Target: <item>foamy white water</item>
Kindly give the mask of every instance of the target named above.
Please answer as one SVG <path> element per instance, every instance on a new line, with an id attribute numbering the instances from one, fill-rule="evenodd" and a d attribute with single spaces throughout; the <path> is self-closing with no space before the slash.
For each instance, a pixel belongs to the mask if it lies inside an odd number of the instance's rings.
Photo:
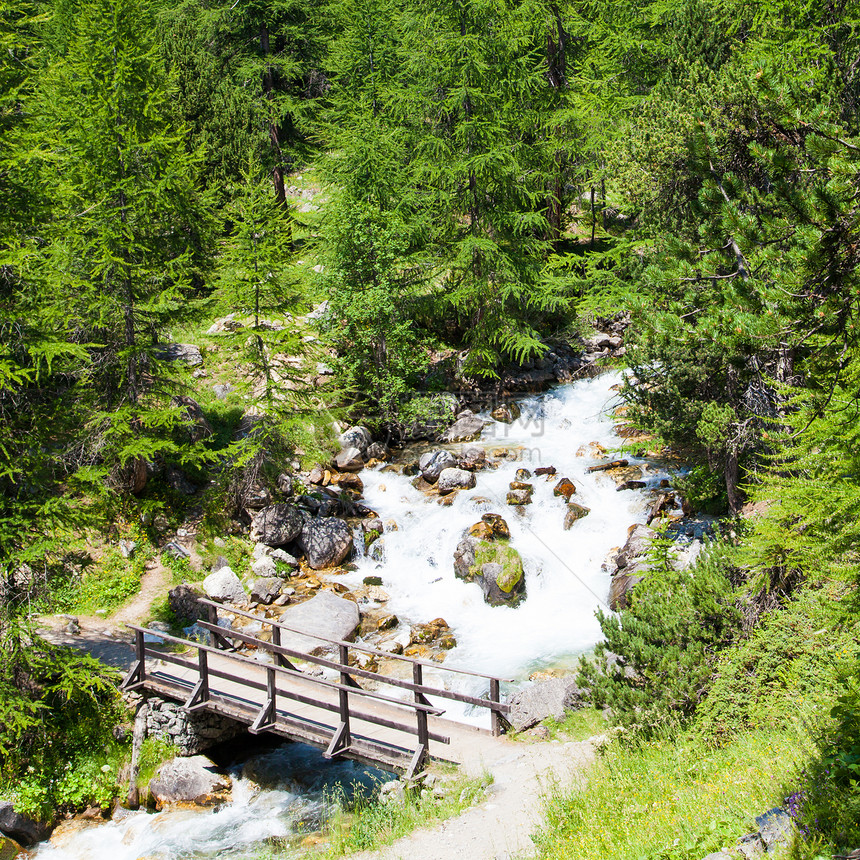
<path id="1" fill-rule="evenodd" d="M 411 478 L 377 470 L 364 470 L 365 501 L 384 521 L 395 520 L 399 530 L 385 530 L 383 563 L 365 557 L 347 583 L 358 584 L 365 575 L 379 575 L 391 597 L 386 607 L 402 621 L 415 623 L 443 617 L 452 629 L 459 645 L 446 656 L 445 664 L 503 677 L 522 679 L 535 669 L 572 662 L 574 657 L 590 649 L 602 636 L 594 612 L 606 607 L 610 576 L 600 568 L 609 550 L 624 543 L 629 525 L 645 520 L 644 491 L 617 491 L 615 481 L 600 473 L 588 474 L 587 468 L 606 458 L 592 454 L 577 456 L 578 449 L 596 441 L 611 453 L 622 446 L 610 416 L 618 401 L 611 389 L 621 376 L 610 372 L 596 378 L 577 382 L 519 401 L 523 415 L 512 425 L 492 421 L 478 443 L 490 451 L 497 448 L 522 449 L 520 462 L 504 461 L 496 471 L 478 471 L 476 489 L 462 492 L 448 508 L 411 486 Z M 511 545 L 519 551 L 524 561 L 527 595 L 517 608 L 491 607 L 484 602 L 480 586 L 454 577 L 453 554 L 465 531 L 489 510 L 502 515 L 511 527 Z M 555 476 L 529 478 L 535 488 L 532 505 L 522 507 L 507 506 L 506 494 L 518 468 L 534 469 L 541 466 L 555 466 Z M 564 531 L 565 500 L 552 494 L 560 477 L 571 478 L 578 490 L 571 500 L 591 508 L 590 514 Z M 665 476 L 653 471 L 648 476 L 649 487 Z M 458 717 L 455 705 L 444 702 L 449 717 Z"/>
<path id="2" fill-rule="evenodd" d="M 261 757 L 269 774 L 284 774 L 281 782 L 262 790 L 246 779 L 234 777 L 232 802 L 213 810 L 166 810 L 152 815 L 141 810 L 120 821 L 108 822 L 71 835 L 57 844 L 43 843 L 34 854 L 40 860 L 200 860 L 235 860 L 255 856 L 251 849 L 270 839 L 294 836 L 298 833 L 318 830 L 329 806 L 326 794 L 341 787 L 348 793 L 359 782 L 367 787 L 385 778 L 383 774 L 348 761 L 326 762 L 317 750 L 298 744 L 287 744 Z M 291 853 L 285 852 L 277 856 L 289 857 Z"/>

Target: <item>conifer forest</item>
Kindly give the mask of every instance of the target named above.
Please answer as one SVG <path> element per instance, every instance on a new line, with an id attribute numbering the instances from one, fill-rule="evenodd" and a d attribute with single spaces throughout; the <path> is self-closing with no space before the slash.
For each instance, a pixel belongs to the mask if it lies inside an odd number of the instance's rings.
<path id="1" fill-rule="evenodd" d="M 605 739 L 583 787 L 552 790 L 533 841 L 539 858 L 751 858 L 740 842 L 761 812 L 778 808 L 786 833 L 767 850 L 798 860 L 860 856 L 860 3 L 845 0 L 0 0 L 0 859 L 40 842 L 59 821 L 96 808 L 106 820 L 139 780 L 144 806 L 151 772 L 173 753 L 152 737 L 131 758 L 134 705 L 118 691 L 122 674 L 71 640 L 112 622 L 122 643 L 127 621 L 181 636 L 193 619 L 175 599 L 228 563 L 249 604 L 287 608 L 330 587 L 359 603 L 359 638 L 380 649 L 384 624 L 366 606 L 382 583 L 406 632 L 402 654 L 451 661 L 471 639 L 456 621 L 428 647 L 403 608 L 388 567 L 407 567 L 405 520 L 426 509 L 425 530 L 465 507 L 515 451 L 456 447 L 559 396 L 576 412 L 576 385 L 611 384 L 606 433 L 580 461 L 626 505 L 617 535 L 575 538 L 601 515 L 560 453 L 537 464 L 554 483 L 568 470 L 581 496 L 562 491 L 557 538 L 622 551 L 608 567 L 589 561 L 599 597 L 583 616 L 599 633 L 555 654 L 529 653 L 519 681 L 564 653 L 579 698 L 547 732 Z M 536 565 L 517 529 L 544 527 L 541 482 L 522 463 L 499 507 L 478 499 L 513 526 L 503 540 L 486 527 L 458 585 L 517 638 L 553 564 Z M 319 565 L 306 525 L 339 518 L 349 548 Z M 261 510 L 298 511 L 297 532 L 284 541 L 262 537 Z M 322 822 L 320 857 L 376 846 Z M 301 857 L 295 841 L 224 857 Z M 366 820 L 393 834 L 391 807 L 367 800 Z M 410 503 L 390 526 L 379 480 Z M 634 521 L 650 535 L 638 556 L 625 529 Z M 282 589 L 257 600 L 261 570 Z M 558 423 L 551 444 L 579 448 Z M 499 583 L 476 590 L 495 561 Z M 30 840 L 8 815 L 34 823 Z M 436 576 L 453 577 L 449 551 Z M 677 563 L 692 538 L 698 555 Z"/>

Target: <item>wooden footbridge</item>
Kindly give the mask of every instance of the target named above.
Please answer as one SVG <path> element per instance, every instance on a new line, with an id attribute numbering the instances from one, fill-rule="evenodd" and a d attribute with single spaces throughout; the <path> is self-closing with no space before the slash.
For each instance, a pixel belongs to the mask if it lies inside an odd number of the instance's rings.
<path id="1" fill-rule="evenodd" d="M 499 736 L 510 706 L 500 701 L 500 678 L 382 651 L 349 642 L 330 639 L 234 608 L 200 600 L 208 609 L 210 620 L 197 623 L 210 634 L 212 646 L 131 625 L 135 633 L 136 660 L 123 683 L 123 688 L 179 701 L 188 713 L 205 709 L 245 724 L 252 733 L 268 732 L 323 749 L 325 758 L 344 757 L 413 777 L 431 758 L 456 761 L 458 756 L 441 754 L 438 745 L 450 745 L 452 733 L 477 732 Z M 486 731 L 441 718 L 444 711 L 432 703 L 429 697 L 450 700 L 490 710 L 492 730 Z M 488 698 L 424 684 L 424 667 L 453 674 L 470 676 L 487 682 Z M 412 679 L 386 676 L 355 666 L 355 652 L 411 664 Z M 282 645 L 283 632 L 317 639 L 332 656 L 317 656 Z M 261 623 L 265 629 L 254 635 L 218 625 L 218 610 Z M 167 651 L 146 642 L 146 634 L 183 649 L 182 653 Z M 254 649 L 259 660 L 238 652 L 241 648 Z M 362 688 L 358 679 L 373 683 L 375 690 Z M 319 677 L 321 668 L 338 680 Z M 391 688 L 390 693 L 379 692 L 378 687 Z"/>

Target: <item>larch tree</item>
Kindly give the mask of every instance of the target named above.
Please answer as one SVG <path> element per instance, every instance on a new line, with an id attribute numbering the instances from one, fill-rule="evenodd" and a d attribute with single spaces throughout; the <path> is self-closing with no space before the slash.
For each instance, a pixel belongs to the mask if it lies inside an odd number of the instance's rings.
<path id="1" fill-rule="evenodd" d="M 184 127 L 174 119 L 171 90 L 154 37 L 152 9 L 146 0 L 117 3 L 106 0 L 85 0 L 67 25 L 70 32 L 67 53 L 56 57 L 42 78 L 40 103 L 48 165 L 55 169 L 55 199 L 44 264 L 45 302 L 63 310 L 66 339 L 87 346 L 88 360 L 80 365 L 72 405 L 80 404 L 89 438 L 79 441 L 79 462 L 107 465 L 120 486 L 139 490 L 144 479 L 143 462 L 171 446 L 165 429 L 177 417 L 163 406 L 161 341 L 166 337 L 168 325 L 179 315 L 207 247 L 208 218 L 195 184 L 196 158 L 187 152 Z"/>

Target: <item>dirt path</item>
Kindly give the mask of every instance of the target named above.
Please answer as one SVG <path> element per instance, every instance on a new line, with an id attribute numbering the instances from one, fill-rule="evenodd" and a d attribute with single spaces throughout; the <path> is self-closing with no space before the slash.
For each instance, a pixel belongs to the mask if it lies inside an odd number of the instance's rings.
<path id="1" fill-rule="evenodd" d="M 463 765 L 466 771 L 476 775 L 488 770 L 494 778 L 487 800 L 436 826 L 417 830 L 378 852 L 364 852 L 353 856 L 352 860 L 504 860 L 531 855 L 536 848 L 530 837 L 543 817 L 543 798 L 554 785 L 562 788 L 582 782 L 587 765 L 594 759 L 597 747 L 605 740 L 602 736 L 579 742 L 526 743 L 494 738 L 492 743 L 475 743 L 473 756 Z"/>
<path id="2" fill-rule="evenodd" d="M 137 595 L 121 607 L 108 619 L 113 626 L 120 627 L 128 623 L 139 624 L 150 619 L 152 604 L 166 592 L 172 573 L 162 563 L 160 557 L 156 555 L 153 559 L 147 562 L 144 574 L 141 578 L 140 590 Z"/>
<path id="3" fill-rule="evenodd" d="M 150 618 L 153 603 L 165 593 L 170 582 L 171 573 L 156 556 L 146 566 L 138 593 L 109 617 L 75 615 L 80 632 L 71 633 L 68 628 L 71 615 L 46 616 L 39 619 L 43 637 L 53 643 L 84 650 L 92 656 L 113 667 L 125 671 L 131 666 L 134 656 L 131 632 L 124 626 L 129 623 L 142 623 Z"/>

